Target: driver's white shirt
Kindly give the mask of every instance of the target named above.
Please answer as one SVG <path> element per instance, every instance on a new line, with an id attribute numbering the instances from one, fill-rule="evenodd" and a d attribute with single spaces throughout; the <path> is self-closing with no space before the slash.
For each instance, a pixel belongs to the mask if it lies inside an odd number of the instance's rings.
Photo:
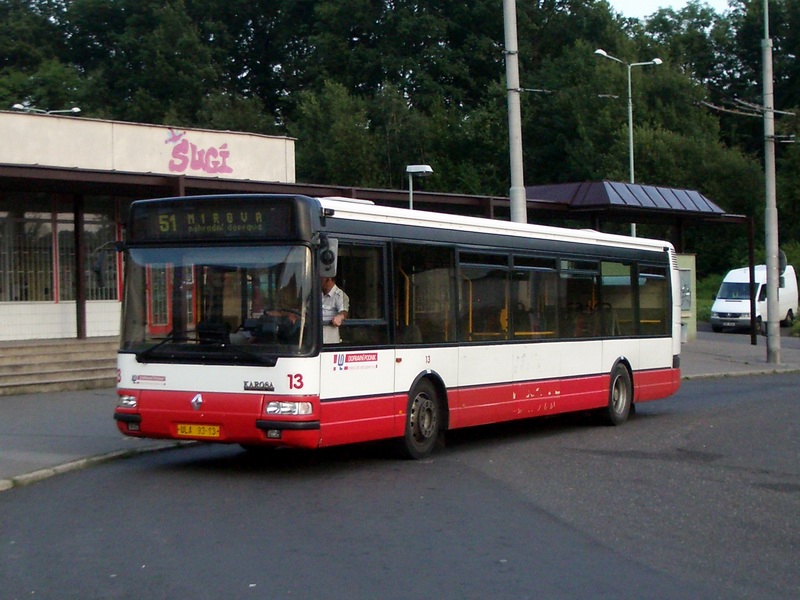
<path id="1" fill-rule="evenodd" d="M 332 319 L 338 314 L 343 311 L 349 312 L 349 296 L 335 284 L 328 293 L 322 295 L 322 307 L 323 341 L 324 344 L 335 344 L 341 342 L 339 328 L 330 324 Z"/>

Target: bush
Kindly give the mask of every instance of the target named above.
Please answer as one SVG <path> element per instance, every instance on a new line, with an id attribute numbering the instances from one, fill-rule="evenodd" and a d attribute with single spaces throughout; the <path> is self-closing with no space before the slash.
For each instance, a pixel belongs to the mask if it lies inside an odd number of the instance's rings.
<path id="1" fill-rule="evenodd" d="M 696 302 L 697 308 L 697 321 L 709 322 L 710 317 L 711 307 L 714 301 L 714 297 L 718 291 L 725 274 L 711 275 L 697 280 Z"/>

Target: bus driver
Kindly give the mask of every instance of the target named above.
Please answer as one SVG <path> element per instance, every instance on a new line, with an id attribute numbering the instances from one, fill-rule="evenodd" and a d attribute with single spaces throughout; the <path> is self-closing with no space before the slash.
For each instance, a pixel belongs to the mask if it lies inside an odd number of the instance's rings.
<path id="1" fill-rule="evenodd" d="M 345 292 L 336 285 L 334 279 L 329 277 L 321 277 L 322 297 L 323 344 L 335 344 L 341 342 L 339 328 L 349 314 L 349 298 Z"/>

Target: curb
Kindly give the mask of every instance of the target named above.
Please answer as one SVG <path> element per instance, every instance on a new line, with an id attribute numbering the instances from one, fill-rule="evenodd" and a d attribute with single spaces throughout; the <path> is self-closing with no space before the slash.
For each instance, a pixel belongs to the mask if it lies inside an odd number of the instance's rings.
<path id="1" fill-rule="evenodd" d="M 800 373 L 800 367 L 789 367 L 781 369 L 779 368 L 765 369 L 756 369 L 744 371 L 701 374 L 683 375 L 680 379 L 686 381 L 691 380 L 728 378 L 748 376 L 787 374 L 793 374 Z"/>
<path id="2" fill-rule="evenodd" d="M 83 469 L 92 466 L 120 459 L 128 458 L 139 455 L 175 449 L 194 444 L 192 442 L 177 442 L 164 446 L 149 448 L 119 450 L 91 457 L 83 458 L 47 468 L 37 470 L 29 473 L 0 480 L 0 492 L 17 487 L 21 487 L 36 483 L 54 476 Z"/>

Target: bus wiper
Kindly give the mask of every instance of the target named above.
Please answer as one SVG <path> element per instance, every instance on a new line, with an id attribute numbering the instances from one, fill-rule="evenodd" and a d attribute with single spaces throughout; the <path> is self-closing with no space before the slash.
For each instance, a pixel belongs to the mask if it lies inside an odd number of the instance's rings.
<path id="1" fill-rule="evenodd" d="M 142 360 L 151 356 L 155 351 L 169 342 L 178 341 L 186 341 L 192 338 L 184 334 L 179 334 L 173 329 L 158 343 L 150 347 L 135 354 L 137 361 L 141 362 Z"/>

